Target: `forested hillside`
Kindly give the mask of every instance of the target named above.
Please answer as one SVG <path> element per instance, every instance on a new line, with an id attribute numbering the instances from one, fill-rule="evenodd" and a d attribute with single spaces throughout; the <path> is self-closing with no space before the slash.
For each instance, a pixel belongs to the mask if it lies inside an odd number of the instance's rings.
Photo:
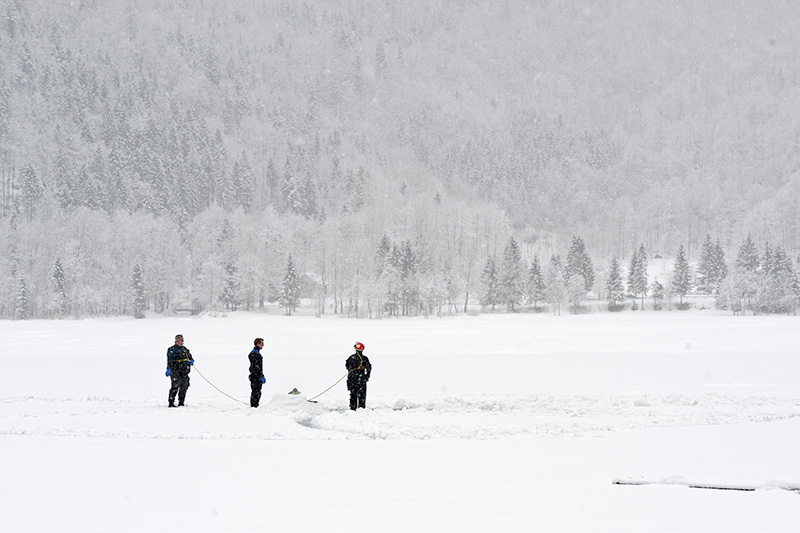
<path id="1" fill-rule="evenodd" d="M 115 314 L 176 310 L 251 309 L 287 297 L 287 273 L 296 271 L 303 296 L 316 298 L 318 309 L 365 316 L 465 307 L 486 290 L 481 275 L 489 259 L 508 253 L 512 237 L 522 263 L 566 253 L 577 235 L 601 270 L 615 257 L 625 262 L 643 243 L 650 255 L 676 256 L 682 244 L 691 260 L 698 260 L 708 233 L 731 255 L 749 233 L 759 243 L 773 243 L 793 257 L 800 248 L 800 25 L 800 7 L 792 1 L 754 2 L 442 1 L 370 2 L 91 0 L 71 2 L 0 0 L 0 317 Z M 602 280 L 589 289 L 603 293 Z"/>

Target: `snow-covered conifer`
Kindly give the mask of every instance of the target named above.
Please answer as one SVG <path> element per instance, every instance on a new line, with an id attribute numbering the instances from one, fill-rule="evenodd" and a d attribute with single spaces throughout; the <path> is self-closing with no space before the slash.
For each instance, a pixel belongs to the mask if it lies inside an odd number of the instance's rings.
<path id="1" fill-rule="evenodd" d="M 657 280 L 653 280 L 649 288 L 650 294 L 653 300 L 653 309 L 657 311 L 661 310 L 663 302 L 665 295 L 665 289 L 664 285 Z"/>
<path id="2" fill-rule="evenodd" d="M 523 295 L 523 282 L 521 256 L 519 248 L 514 238 L 512 236 L 504 249 L 502 261 L 499 274 L 499 299 L 509 312 L 513 312 L 517 311 Z"/>
<path id="3" fill-rule="evenodd" d="M 620 306 L 619 304 L 625 299 L 625 292 L 622 279 L 621 271 L 621 267 L 617 258 L 613 258 L 610 264 L 608 277 L 606 283 L 606 299 L 609 305 L 609 310 L 614 311 L 619 310 Z"/>
<path id="4" fill-rule="evenodd" d="M 53 287 L 55 299 L 54 303 L 55 310 L 59 315 L 63 315 L 67 314 L 69 310 L 66 289 L 66 278 L 61 261 L 60 259 L 57 259 L 52 274 Z"/>
<path id="5" fill-rule="evenodd" d="M 680 245 L 673 269 L 674 275 L 672 284 L 673 288 L 673 293 L 679 295 L 680 299 L 679 310 L 684 308 L 683 298 L 688 294 L 692 287 L 691 278 L 691 272 L 690 267 L 685 255 L 684 246 Z"/>
<path id="6" fill-rule="evenodd" d="M 487 259 L 481 276 L 481 280 L 484 286 L 484 291 L 480 299 L 481 305 L 485 307 L 491 306 L 493 311 L 499 302 L 499 287 L 498 274 L 494 257 L 490 255 Z"/>
<path id="7" fill-rule="evenodd" d="M 571 313 L 576 314 L 580 311 L 580 305 L 586 295 L 586 281 L 581 273 L 577 273 L 570 278 L 565 287 L 567 299 L 569 303 Z"/>
<path id="8" fill-rule="evenodd" d="M 585 283 L 585 292 L 591 291 L 594 285 L 595 274 L 591 259 L 587 253 L 584 241 L 581 237 L 573 235 L 570 248 L 567 254 L 566 264 L 564 270 L 565 283 L 569 286 L 569 281 L 573 275 L 579 274 L 583 276 Z"/>
<path id="9" fill-rule="evenodd" d="M 538 309 L 538 303 L 545 300 L 546 296 L 546 287 L 544 278 L 538 254 L 535 254 L 531 261 L 528 271 L 527 299 L 529 303 L 533 305 L 534 309 Z"/>
<path id="10" fill-rule="evenodd" d="M 714 286 L 711 287 L 714 292 L 718 291 L 721 283 L 725 280 L 728 275 L 728 267 L 725 258 L 725 253 L 721 244 L 720 239 L 717 239 L 713 250 L 712 259 L 714 278 Z"/>
<path id="11" fill-rule="evenodd" d="M 635 298 L 641 297 L 643 311 L 644 307 L 644 299 L 647 294 L 648 287 L 647 268 L 647 256 L 643 243 L 641 243 L 639 248 L 635 250 L 632 256 L 628 271 L 628 277 L 627 281 L 629 293 Z"/>
<path id="12" fill-rule="evenodd" d="M 20 185 L 21 189 L 20 202 L 20 208 L 28 220 L 32 219 L 34 213 L 40 201 L 44 194 L 44 189 L 36 172 L 31 164 L 27 163 L 22 169 L 20 175 Z"/>
<path id="13" fill-rule="evenodd" d="M 137 318 L 144 318 L 144 311 L 147 307 L 145 290 L 142 270 L 139 264 L 135 264 L 133 271 L 131 285 L 131 295 L 134 317 Z"/>
<path id="14" fill-rule="evenodd" d="M 702 245 L 700 257 L 697 265 L 696 276 L 696 281 L 698 290 L 703 293 L 708 294 L 712 292 L 712 287 L 715 281 L 714 246 L 711 239 L 711 235 L 707 234 L 705 239 Z"/>
<path id="15" fill-rule="evenodd" d="M 278 301 L 279 305 L 284 311 L 286 315 L 290 315 L 300 306 L 300 284 L 299 277 L 294 264 L 291 254 L 288 259 L 281 286 L 281 289 Z"/>
<path id="16" fill-rule="evenodd" d="M 239 271 L 237 265 L 232 261 L 227 261 L 224 266 L 225 272 L 225 279 L 222 293 L 220 296 L 220 301 L 226 310 L 236 311 L 241 303 Z"/>
<path id="17" fill-rule="evenodd" d="M 231 184 L 233 200 L 234 204 L 242 207 L 245 211 L 249 211 L 252 205 L 252 200 L 255 180 L 252 168 L 248 160 L 246 151 L 242 151 L 241 155 L 234 163 L 231 175 Z"/>
<path id="18" fill-rule="evenodd" d="M 419 269 L 419 255 L 409 240 L 404 240 L 401 244 L 398 251 L 399 267 L 401 282 L 402 313 L 404 316 L 416 314 L 420 299 L 421 287 L 418 275 Z"/>
<path id="19" fill-rule="evenodd" d="M 552 306 L 554 315 L 560 315 L 561 306 L 566 296 L 566 291 L 563 274 L 563 269 L 560 256 L 552 255 L 546 275 L 546 281 L 548 300 Z"/>
<path id="20" fill-rule="evenodd" d="M 19 277 L 17 284 L 17 290 L 15 304 L 15 318 L 18 320 L 24 320 L 30 318 L 30 309 L 27 285 L 24 277 Z"/>
<path id="21" fill-rule="evenodd" d="M 284 171 L 281 177 L 281 202 L 278 209 L 282 212 L 287 211 L 293 213 L 300 213 L 302 210 L 300 194 L 299 188 L 296 182 L 294 170 L 288 156 L 284 166 Z"/>
<path id="22" fill-rule="evenodd" d="M 744 241 L 740 245 L 735 264 L 736 268 L 741 271 L 754 273 L 758 270 L 760 263 L 759 254 L 750 234 L 748 235 Z"/>

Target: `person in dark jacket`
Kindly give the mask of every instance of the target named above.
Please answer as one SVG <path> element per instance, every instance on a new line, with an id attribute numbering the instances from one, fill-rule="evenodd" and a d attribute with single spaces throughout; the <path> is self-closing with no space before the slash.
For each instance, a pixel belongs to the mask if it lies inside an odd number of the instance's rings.
<path id="1" fill-rule="evenodd" d="M 263 358 L 260 352 L 264 345 L 264 338 L 256 338 L 254 341 L 254 347 L 248 356 L 250 364 L 249 371 L 249 379 L 251 387 L 251 392 L 250 405 L 254 408 L 258 408 L 262 392 L 262 386 L 266 381 L 263 371 Z"/>
<path id="2" fill-rule="evenodd" d="M 354 346 L 356 352 L 347 359 L 345 363 L 346 369 L 348 370 L 347 387 L 350 392 L 350 409 L 365 408 L 366 400 L 367 386 L 371 373 L 372 367 L 368 358 L 363 355 L 364 345 L 360 342 L 356 342 Z"/>
<path id="3" fill-rule="evenodd" d="M 184 406 L 185 398 L 190 382 L 189 376 L 190 368 L 194 363 L 193 357 L 190 352 L 184 345 L 184 340 L 183 335 L 179 334 L 175 336 L 175 344 L 167 349 L 167 363 L 166 376 L 171 377 L 171 386 L 169 391 L 168 404 L 169 407 L 176 407 L 175 403 L 176 395 L 178 399 L 178 406 Z"/>

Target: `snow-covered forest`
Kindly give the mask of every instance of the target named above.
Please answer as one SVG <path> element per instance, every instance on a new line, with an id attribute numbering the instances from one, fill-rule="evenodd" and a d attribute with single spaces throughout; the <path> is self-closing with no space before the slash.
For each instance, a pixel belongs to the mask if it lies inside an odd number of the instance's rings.
<path id="1" fill-rule="evenodd" d="M 0 0 L 0 316 L 9 319 L 259 309 L 272 302 L 291 314 L 298 306 L 359 317 L 455 313 L 472 309 L 582 311 L 589 295 L 601 310 L 685 308 L 688 296 L 708 295 L 708 301 L 736 313 L 795 312 L 800 296 L 796 270 L 800 248 L 800 32 L 796 2 L 715 2 L 457 2 L 443 0 L 316 2 L 87 0 L 68 2 Z"/>

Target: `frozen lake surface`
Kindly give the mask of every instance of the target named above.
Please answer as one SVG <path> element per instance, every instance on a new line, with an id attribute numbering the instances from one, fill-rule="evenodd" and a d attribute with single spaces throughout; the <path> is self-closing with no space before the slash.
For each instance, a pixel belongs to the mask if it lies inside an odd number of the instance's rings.
<path id="1" fill-rule="evenodd" d="M 4 531 L 263 531 L 277 528 L 295 531 L 484 531 L 498 528 L 514 531 L 793 531 L 800 522 L 800 493 L 782 489 L 800 484 L 796 446 L 800 433 L 800 366 L 797 317 L 740 317 L 698 311 L 579 315 L 488 315 L 428 319 L 358 320 L 238 313 L 217 317 L 0 322 L 0 525 Z M 166 409 L 165 353 L 176 333 L 182 333 L 196 361 L 185 408 Z M 344 381 L 311 403 L 304 400 L 322 392 L 345 374 L 344 361 L 356 340 L 363 342 L 374 367 L 365 410 L 349 412 Z M 248 407 L 247 356 L 255 336 L 264 337 L 266 386 L 260 409 Z M 690 489 L 693 482 L 758 488 L 750 492 Z M 641 486 L 612 485 L 617 478 L 657 482 Z M 197 371 L 234 399 L 218 393 Z M 300 396 L 286 394 L 297 386 Z"/>

